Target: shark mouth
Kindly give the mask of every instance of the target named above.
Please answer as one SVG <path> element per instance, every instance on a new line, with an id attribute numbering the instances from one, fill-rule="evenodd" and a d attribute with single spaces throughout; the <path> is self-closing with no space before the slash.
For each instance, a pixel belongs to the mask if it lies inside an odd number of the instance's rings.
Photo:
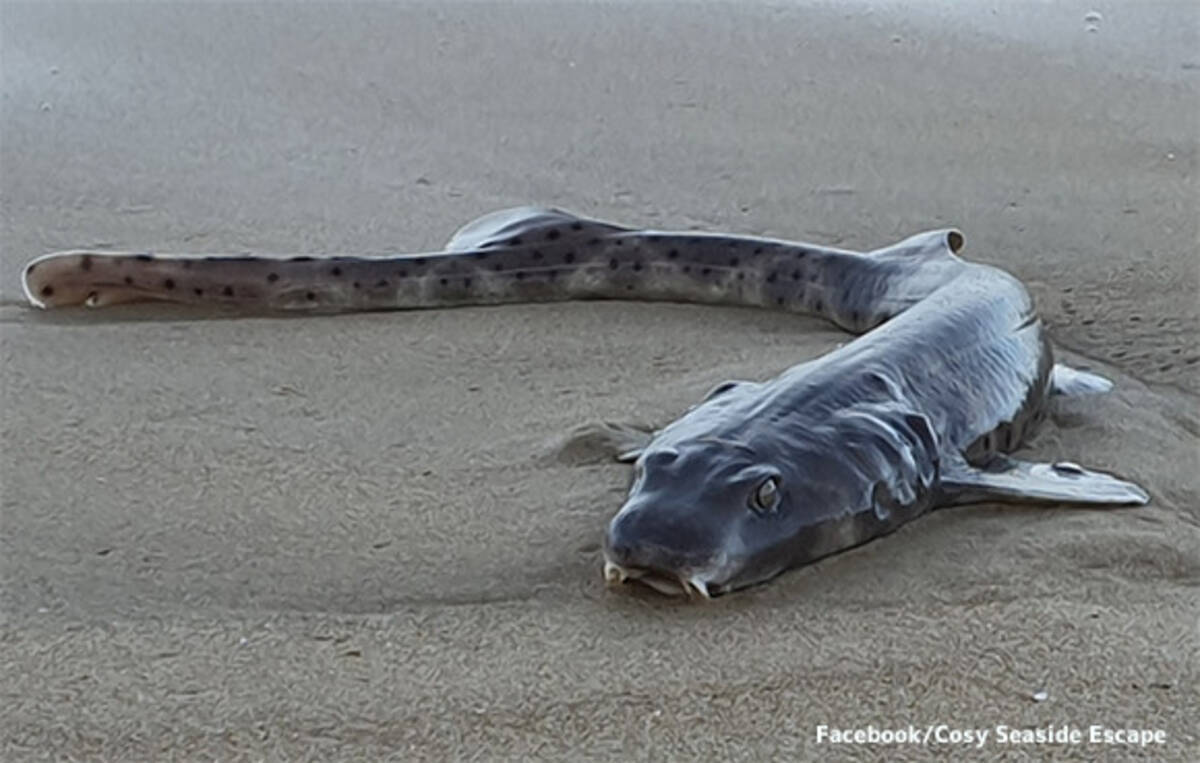
<path id="1" fill-rule="evenodd" d="M 647 586 L 663 594 L 670 596 L 683 596 L 708 600 L 720 591 L 710 585 L 698 575 L 673 574 L 658 570 L 625 567 L 606 559 L 603 572 L 606 583 L 612 586 L 633 582 Z"/>

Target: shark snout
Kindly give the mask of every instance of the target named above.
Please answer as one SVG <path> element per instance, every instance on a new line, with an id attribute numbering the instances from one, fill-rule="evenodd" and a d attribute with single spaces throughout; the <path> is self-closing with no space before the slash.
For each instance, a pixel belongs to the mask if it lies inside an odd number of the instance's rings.
<path id="1" fill-rule="evenodd" d="M 654 505 L 627 506 L 609 524 L 604 546 L 605 560 L 605 577 L 611 584 L 633 579 L 669 594 L 699 594 L 707 598 L 717 582 L 713 578 L 713 571 L 721 565 L 725 557 L 720 548 L 720 534 L 713 532 L 701 522 L 683 512 L 670 511 Z"/>
<path id="2" fill-rule="evenodd" d="M 623 510 L 610 523 L 606 537 L 605 550 L 610 560 L 625 567 L 647 568 L 672 573 L 678 573 L 702 563 L 711 556 L 702 533 L 698 532 L 696 527 L 664 517 L 650 509 Z"/>

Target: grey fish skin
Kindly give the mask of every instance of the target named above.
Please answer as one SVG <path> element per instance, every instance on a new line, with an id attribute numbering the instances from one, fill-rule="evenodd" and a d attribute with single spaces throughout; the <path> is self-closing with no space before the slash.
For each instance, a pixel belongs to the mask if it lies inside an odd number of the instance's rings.
<path id="1" fill-rule="evenodd" d="M 897 307 L 885 300 L 887 271 L 863 267 L 858 253 L 779 240 L 700 233 L 638 231 L 553 210 L 519 208 L 491 214 L 462 228 L 443 252 L 374 257 L 331 255 L 264 256 L 159 254 L 70 251 L 41 256 L 25 267 L 23 283 L 27 299 L 37 307 L 101 306 L 155 300 L 199 305 L 220 303 L 252 310 L 326 313 L 589 299 L 667 300 L 761 306 L 820 315 L 852 331 L 862 331 L 884 321 Z M 879 291 L 881 302 L 868 312 L 857 297 L 848 301 L 846 291 Z M 891 296 L 906 306 L 905 293 Z"/>
<path id="2" fill-rule="evenodd" d="M 1045 415 L 1052 358 L 1040 322 L 1032 318 L 1030 302 L 1019 282 L 999 270 L 963 263 L 960 272 L 909 311 L 828 355 L 792 368 L 766 383 L 742 383 L 729 387 L 662 430 L 641 452 L 630 497 L 609 527 L 606 548 L 609 563 L 630 577 L 659 569 L 706 596 L 762 582 L 784 571 L 884 535 L 937 506 L 956 502 L 952 488 L 942 482 L 946 462 L 958 458 L 981 463 L 1018 446 L 1025 432 Z M 779 480 L 779 505 L 755 510 L 752 492 L 767 479 Z"/>
<path id="3" fill-rule="evenodd" d="M 934 232 L 865 257 L 862 266 L 892 271 L 883 292 L 857 291 L 847 301 L 863 312 L 895 315 L 885 323 L 832 353 L 791 368 L 770 381 L 729 383 L 643 444 L 637 455 L 634 482 L 627 501 L 608 526 L 605 575 L 612 583 L 635 579 L 665 593 L 710 596 L 764 582 L 784 571 L 880 537 L 934 508 L 981 501 L 1011 501 L 1105 506 L 1146 504 L 1149 496 L 1137 485 L 1069 463 L 1031 464 L 1008 457 L 1045 418 L 1052 395 L 1104 392 L 1112 385 L 1101 377 L 1055 364 L 1046 332 L 1022 283 L 1004 271 L 957 258 L 962 236 Z M 770 483 L 769 501 L 760 501 L 758 491 Z"/>
<path id="4" fill-rule="evenodd" d="M 42 308 L 155 300 L 203 304 L 228 303 L 245 309 L 332 312 L 580 299 L 642 299 L 749 305 L 818 315 L 862 337 L 820 358 L 803 363 L 766 382 L 728 382 L 673 423 L 653 435 L 617 431 L 611 443 L 624 460 L 635 460 L 635 477 L 626 502 L 609 524 L 605 539 L 605 577 L 614 582 L 636 580 L 664 592 L 707 597 L 769 580 L 780 572 L 871 540 L 936 507 L 986 500 L 1109 505 L 1144 504 L 1149 498 L 1137 485 L 1069 463 L 1033 464 L 1008 457 L 1043 420 L 1052 394 L 1094 394 L 1112 387 L 1104 378 L 1056 364 L 1044 328 L 1022 283 L 1002 270 L 958 258 L 964 237 L 955 230 L 931 231 L 869 253 L 746 236 L 634 230 L 552 209 L 521 208 L 489 214 L 461 228 L 441 252 L 420 255 L 287 257 L 123 254 L 78 251 L 51 254 L 31 262 L 23 273 L 26 296 Z"/>

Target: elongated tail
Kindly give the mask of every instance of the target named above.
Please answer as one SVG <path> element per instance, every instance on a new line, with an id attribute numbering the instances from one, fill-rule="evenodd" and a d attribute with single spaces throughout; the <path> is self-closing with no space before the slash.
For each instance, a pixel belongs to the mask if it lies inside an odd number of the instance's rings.
<path id="1" fill-rule="evenodd" d="M 904 310 L 947 279 L 946 267 L 963 266 L 947 247 L 947 233 L 925 234 L 871 255 L 770 239 L 709 234 L 638 231 L 549 209 L 524 208 L 493 213 L 463 227 L 440 253 L 385 256 L 293 256 L 167 255 L 74 251 L 47 255 L 28 264 L 23 277 L 29 302 L 44 308 L 83 305 L 97 307 L 128 302 L 156 300 L 198 304 L 225 303 L 250 309 L 328 312 L 402 309 L 580 299 L 636 299 L 750 305 L 814 314 L 855 332 L 862 332 Z M 928 278 L 910 277 L 916 267 Z"/>

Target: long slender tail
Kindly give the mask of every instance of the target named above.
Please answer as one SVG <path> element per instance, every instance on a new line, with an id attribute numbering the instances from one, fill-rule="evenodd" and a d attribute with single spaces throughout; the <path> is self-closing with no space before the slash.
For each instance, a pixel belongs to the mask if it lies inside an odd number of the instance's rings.
<path id="1" fill-rule="evenodd" d="M 638 299 L 752 305 L 820 315 L 851 331 L 863 332 L 906 308 L 946 279 L 920 263 L 933 252 L 961 264 L 944 245 L 945 233 L 925 234 L 871 255 L 770 239 L 709 234 L 636 231 L 554 210 L 525 208 L 494 213 L 467 225 L 439 253 L 389 256 L 292 256 L 170 255 L 76 251 L 49 254 L 30 263 L 24 271 L 24 289 L 31 304 L 44 308 L 84 305 L 93 307 L 152 300 L 199 304 L 226 303 L 249 309 L 330 312 L 402 309 L 577 299 Z M 918 265 L 934 275 L 913 279 Z"/>

